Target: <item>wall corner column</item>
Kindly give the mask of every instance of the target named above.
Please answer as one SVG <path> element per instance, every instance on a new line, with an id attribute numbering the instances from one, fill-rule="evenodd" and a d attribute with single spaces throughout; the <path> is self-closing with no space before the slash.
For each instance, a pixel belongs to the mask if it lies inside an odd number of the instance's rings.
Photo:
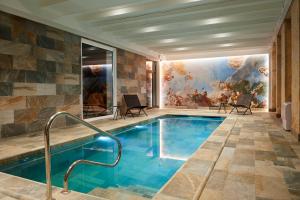
<path id="1" fill-rule="evenodd" d="M 291 82 L 292 78 L 291 57 L 291 20 L 289 19 L 285 19 L 282 25 L 281 32 L 281 109 L 282 107 L 285 102 L 291 102 Z"/>
<path id="2" fill-rule="evenodd" d="M 280 33 L 279 33 L 276 39 L 276 117 L 280 118 L 281 116 L 281 58 L 281 37 Z"/>
<path id="3" fill-rule="evenodd" d="M 269 112 L 276 112 L 276 46 L 275 42 L 274 42 L 270 51 L 269 58 L 270 69 L 269 84 Z"/>
<path id="4" fill-rule="evenodd" d="M 291 82 L 292 92 L 291 96 L 292 102 L 292 132 L 298 139 L 299 141 L 300 137 L 300 84 L 300 71 L 299 67 L 300 57 L 300 33 L 299 35 L 300 27 L 300 0 L 294 0 L 291 6 L 291 31 L 292 37 L 291 41 L 292 45 L 291 44 L 292 50 L 292 78 Z"/>

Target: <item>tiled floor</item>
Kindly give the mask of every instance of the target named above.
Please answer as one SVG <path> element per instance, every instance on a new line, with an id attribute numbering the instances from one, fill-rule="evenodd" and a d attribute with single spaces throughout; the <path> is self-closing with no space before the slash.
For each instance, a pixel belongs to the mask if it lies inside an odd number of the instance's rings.
<path id="1" fill-rule="evenodd" d="M 194 155 L 193 159 L 188 161 L 179 174 L 168 186 L 162 189 L 162 195 L 158 195 L 156 199 L 176 200 L 191 199 L 228 199 L 232 200 L 237 199 L 257 199 L 261 200 L 276 199 L 300 199 L 300 145 L 290 133 L 282 130 L 278 121 L 273 115 L 268 113 L 257 112 L 252 115 L 243 116 L 231 115 L 228 121 L 230 125 L 226 126 L 214 133 L 214 136 L 202 146 L 201 150 Z M 32 149 L 40 149 L 43 145 L 43 136 L 24 137 L 11 139 L 0 142 L 0 158 L 4 159 L 11 156 L 30 151 Z M 93 132 L 88 132 L 83 128 L 77 128 L 72 130 L 72 134 L 60 134 L 66 130 L 54 131 L 52 137 L 52 143 L 56 144 L 93 134 Z M 147 117 L 139 117 L 116 121 L 108 120 L 95 123 L 96 126 L 106 130 L 114 128 L 147 119 Z M 177 113 L 211 115 L 215 115 L 217 111 L 191 110 L 156 110 L 150 111 L 150 116 L 153 117 L 167 113 Z M 20 199 L 20 197 L 9 195 L 3 189 L 2 185 L 5 181 L 10 179 L 0 175 L 0 200 L 9 199 Z M 35 187 L 27 194 L 35 199 L 45 191 L 43 186 L 39 185 L 36 189 Z M 72 197 L 67 198 L 59 195 L 57 199 L 86 199 L 84 198 L 97 199 L 90 197 L 78 197 L 75 192 Z M 20 180 L 18 187 L 22 188 L 22 184 L 27 184 L 24 180 Z M 221 148 L 220 154 L 215 152 Z M 181 190 L 186 193 L 182 196 Z M 213 166 L 209 171 L 208 166 Z M 199 195 L 191 195 L 196 192 Z M 23 194 L 27 192 L 23 190 Z"/>
<path id="2" fill-rule="evenodd" d="M 278 199 L 300 199 L 300 145 L 296 142 L 294 137 L 289 132 L 283 131 L 278 122 L 271 114 L 265 113 L 255 113 L 254 116 L 239 116 L 235 125 L 218 160 L 210 177 L 201 195 L 200 200 L 213 199 L 222 199 L 226 200 L 243 199 L 255 199 L 259 200 Z"/>

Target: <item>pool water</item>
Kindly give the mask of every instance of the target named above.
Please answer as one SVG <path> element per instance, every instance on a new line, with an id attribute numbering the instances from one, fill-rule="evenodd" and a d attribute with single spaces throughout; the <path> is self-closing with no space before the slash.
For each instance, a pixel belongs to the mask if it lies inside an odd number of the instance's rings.
<path id="1" fill-rule="evenodd" d="M 182 165 L 199 147 L 220 124 L 225 119 L 220 117 L 176 116 L 167 115 L 152 119 L 152 120 L 112 131 L 121 141 L 123 148 L 122 157 L 118 165 L 114 168 L 86 165 L 78 165 L 72 173 L 69 180 L 69 189 L 85 193 L 89 193 L 96 188 L 122 188 L 136 192 L 148 196 L 153 196 L 172 176 Z M 71 163 L 79 159 L 84 159 L 102 162 L 111 162 L 116 158 L 117 150 L 117 145 L 110 138 L 97 134 L 95 137 L 72 143 L 58 147 L 52 148 L 52 184 L 56 186 L 62 187 L 63 183 L 63 177 Z M 40 182 L 45 182 L 45 166 L 43 153 L 36 153 L 22 159 L 4 165 L 0 165 L 0 171 L 29 179 Z"/>

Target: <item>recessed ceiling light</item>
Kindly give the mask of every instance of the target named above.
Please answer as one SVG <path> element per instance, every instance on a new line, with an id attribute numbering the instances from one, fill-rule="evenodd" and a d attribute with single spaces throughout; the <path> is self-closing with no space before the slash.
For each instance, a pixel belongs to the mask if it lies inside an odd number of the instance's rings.
<path id="1" fill-rule="evenodd" d="M 177 39 L 173 38 L 169 38 L 171 39 L 164 39 L 159 42 L 163 43 L 172 43 L 177 41 Z"/>
<path id="2" fill-rule="evenodd" d="M 213 34 L 212 37 L 215 38 L 221 38 L 228 37 L 232 36 L 232 33 L 219 33 L 217 34 Z"/>
<path id="3" fill-rule="evenodd" d="M 183 3 L 191 3 L 195 2 L 204 1 L 202 0 L 183 0 L 182 4 Z"/>
<path id="4" fill-rule="evenodd" d="M 112 10 L 107 13 L 107 16 L 114 16 L 126 14 L 131 12 L 134 10 L 131 8 L 120 8 Z"/>
<path id="5" fill-rule="evenodd" d="M 155 32 L 160 30 L 160 27 L 158 26 L 152 26 L 150 27 L 146 27 L 141 29 L 140 32 L 144 33 Z"/>
<path id="6" fill-rule="evenodd" d="M 200 22 L 201 25 L 209 25 L 223 23 L 227 21 L 225 17 L 216 17 L 218 18 L 213 18 L 202 20 Z"/>
<path id="7" fill-rule="evenodd" d="M 188 48 L 186 47 L 180 47 L 178 48 L 173 49 L 176 51 L 181 51 L 188 50 Z"/>
<path id="8" fill-rule="evenodd" d="M 221 44 L 218 46 L 223 47 L 230 47 L 235 45 L 232 43 L 224 43 L 226 44 Z"/>

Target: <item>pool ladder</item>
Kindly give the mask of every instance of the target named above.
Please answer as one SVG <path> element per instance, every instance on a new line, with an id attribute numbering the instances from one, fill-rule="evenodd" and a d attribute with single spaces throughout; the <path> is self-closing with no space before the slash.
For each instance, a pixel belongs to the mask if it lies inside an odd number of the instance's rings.
<path id="1" fill-rule="evenodd" d="M 50 128 L 51 128 L 54 121 L 60 116 L 66 116 L 87 127 L 96 131 L 101 134 L 111 138 L 117 143 L 118 147 L 118 154 L 116 160 L 112 163 L 105 163 L 87 160 L 78 160 L 73 162 L 68 169 L 64 177 L 64 188 L 62 192 L 63 193 L 69 193 L 68 184 L 68 180 L 71 173 L 75 167 L 79 164 L 86 164 L 102 166 L 109 167 L 115 167 L 118 163 L 120 160 L 122 153 L 122 146 L 120 140 L 116 137 L 109 133 L 99 129 L 91 124 L 69 113 L 65 112 L 57 112 L 57 113 L 51 116 L 45 127 L 44 133 L 45 149 L 45 155 L 46 175 L 46 179 L 47 189 L 46 194 L 47 200 L 52 200 L 52 193 L 51 172 L 51 161 L 50 140 L 49 138 L 50 134 Z"/>

